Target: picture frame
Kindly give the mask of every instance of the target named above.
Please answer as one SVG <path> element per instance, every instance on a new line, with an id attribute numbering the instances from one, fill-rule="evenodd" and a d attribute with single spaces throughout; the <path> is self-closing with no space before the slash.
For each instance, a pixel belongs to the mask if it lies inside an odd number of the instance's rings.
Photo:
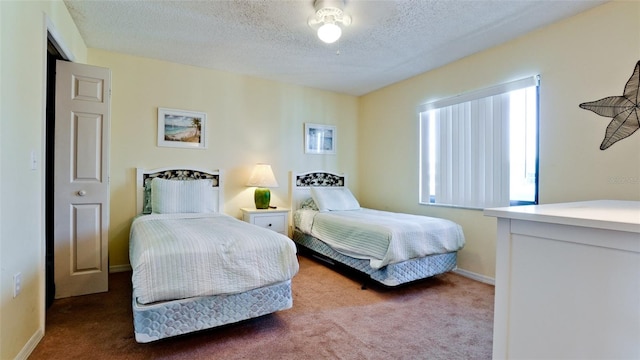
<path id="1" fill-rule="evenodd" d="M 197 149 L 207 149 L 206 133 L 207 121 L 207 115 L 203 112 L 163 108 L 158 108 L 158 147 L 171 147 Z"/>
<path id="2" fill-rule="evenodd" d="M 336 126 L 309 123 L 305 123 L 305 153 L 310 154 L 335 154 L 336 152 L 337 131 Z"/>

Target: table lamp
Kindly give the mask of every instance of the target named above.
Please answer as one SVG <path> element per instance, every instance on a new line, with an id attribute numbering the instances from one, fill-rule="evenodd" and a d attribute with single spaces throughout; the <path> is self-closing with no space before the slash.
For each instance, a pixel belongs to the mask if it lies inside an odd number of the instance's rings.
<path id="1" fill-rule="evenodd" d="M 267 188 L 276 188 L 278 185 L 270 165 L 266 164 L 257 164 L 253 170 L 253 171 L 246 186 L 255 186 L 254 198 L 256 209 L 265 209 L 269 208 L 270 198 L 270 190 Z"/>

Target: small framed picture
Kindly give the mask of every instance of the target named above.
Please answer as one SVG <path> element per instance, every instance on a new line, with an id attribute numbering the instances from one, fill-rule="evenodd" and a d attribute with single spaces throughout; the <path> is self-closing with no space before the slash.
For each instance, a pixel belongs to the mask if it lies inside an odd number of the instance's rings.
<path id="1" fill-rule="evenodd" d="M 158 108 L 158 147 L 173 147 L 197 149 L 206 149 L 207 145 L 206 138 L 206 130 L 207 122 L 206 113 L 182 110 L 162 108 Z"/>
<path id="2" fill-rule="evenodd" d="M 312 154 L 336 154 L 336 126 L 305 123 L 305 153 Z"/>

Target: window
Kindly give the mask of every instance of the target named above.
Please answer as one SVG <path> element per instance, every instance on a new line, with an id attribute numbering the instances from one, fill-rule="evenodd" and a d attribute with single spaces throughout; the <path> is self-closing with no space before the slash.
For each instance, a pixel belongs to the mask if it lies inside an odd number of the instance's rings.
<path id="1" fill-rule="evenodd" d="M 479 209 L 489 207 L 529 204 L 537 204 L 538 196 L 538 102 L 539 77 L 535 76 L 419 106 L 420 126 L 420 203 L 445 205 Z"/>

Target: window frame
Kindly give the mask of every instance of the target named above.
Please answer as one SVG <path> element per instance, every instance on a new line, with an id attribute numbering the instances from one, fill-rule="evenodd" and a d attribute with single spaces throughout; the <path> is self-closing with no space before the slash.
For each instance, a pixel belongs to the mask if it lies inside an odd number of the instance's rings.
<path id="1" fill-rule="evenodd" d="M 437 206 L 480 210 L 484 209 L 486 202 L 478 207 L 464 205 L 464 201 L 458 204 L 455 203 L 449 204 L 445 202 L 441 203 L 435 202 L 435 195 L 430 194 L 429 181 L 425 181 L 424 177 L 429 175 L 429 170 L 424 168 L 429 166 L 429 160 L 424 158 L 428 153 L 425 149 L 425 143 L 430 140 L 424 137 L 427 133 L 423 127 L 431 120 L 423 119 L 423 114 L 427 114 L 433 110 L 445 108 L 495 96 L 507 94 L 514 91 L 531 87 L 535 87 L 535 162 L 534 167 L 535 171 L 535 175 L 533 187 L 533 200 L 525 200 L 511 199 L 511 192 L 509 192 L 509 206 L 531 205 L 538 204 L 539 200 L 539 188 L 540 168 L 539 164 L 540 144 L 540 75 L 535 75 L 509 82 L 485 88 L 419 105 L 417 108 L 419 128 L 418 134 L 419 138 L 419 197 L 418 201 L 420 205 Z M 506 151 L 509 152 L 511 142 L 509 136 L 509 149 Z"/>

